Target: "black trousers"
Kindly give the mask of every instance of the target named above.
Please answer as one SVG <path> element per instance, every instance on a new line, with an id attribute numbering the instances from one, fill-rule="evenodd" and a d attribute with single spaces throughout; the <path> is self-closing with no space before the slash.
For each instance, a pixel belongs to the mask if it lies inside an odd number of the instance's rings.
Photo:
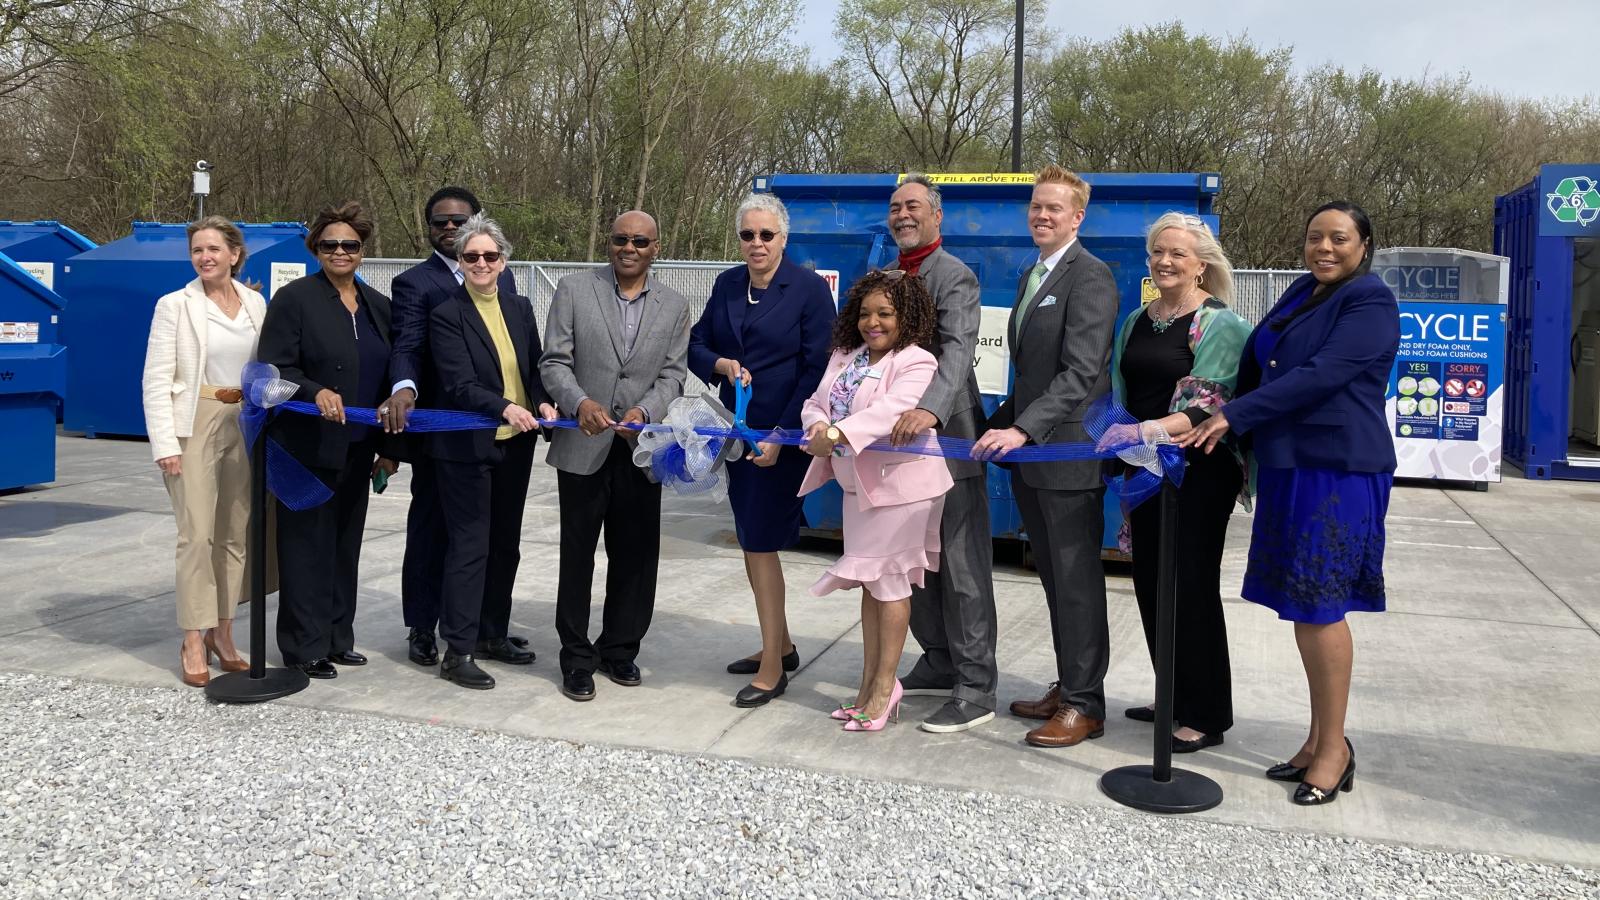
<path id="1" fill-rule="evenodd" d="M 1188 450 L 1188 466 L 1179 492 L 1176 573 L 1174 679 L 1174 723 L 1208 734 L 1221 734 L 1233 725 L 1229 650 L 1220 587 L 1220 569 L 1228 523 L 1243 476 L 1235 457 L 1223 446 L 1208 455 L 1196 449 Z M 1129 515 L 1132 543 L 1134 587 L 1153 665 L 1156 646 L 1160 530 L 1162 526 L 1161 501 L 1157 494 L 1135 508 Z"/>
<path id="2" fill-rule="evenodd" d="M 560 663 L 563 672 L 594 670 L 600 661 L 634 661 L 653 615 L 660 547 L 661 486 L 651 482 L 631 460 L 632 444 L 616 436 L 606 459 L 596 473 L 584 476 L 558 470 L 561 536 L 556 628 L 562 644 Z M 593 643 L 588 639 L 595 549 L 603 531 L 608 562 L 601 634 Z"/>
<path id="3" fill-rule="evenodd" d="M 436 462 L 420 451 L 411 465 L 411 502 L 408 510 L 406 543 L 402 571 L 402 603 L 405 626 L 430 633 L 434 631 L 439 621 L 447 534 L 439 494 L 439 478 Z"/>
<path id="4" fill-rule="evenodd" d="M 1109 665 L 1109 634 L 1105 580 L 1101 557 L 1104 528 L 1104 487 L 1086 490 L 1055 490 L 1031 488 L 1013 471 L 1012 486 L 1035 559 L 1049 610 L 1061 701 L 1091 719 L 1105 719 L 1103 681 Z"/>
<path id="5" fill-rule="evenodd" d="M 495 442 L 488 459 L 471 463 L 435 459 L 440 501 L 447 538 L 443 564 L 443 590 L 439 616 L 439 635 L 451 650 L 461 654 L 472 654 L 477 641 L 506 637 L 509 624 L 513 587 L 520 560 L 521 531 L 537 433 L 529 432 Z"/>
<path id="6" fill-rule="evenodd" d="M 276 633 L 279 650 L 286 665 L 305 663 L 354 649 L 353 619 L 356 611 L 358 571 L 375 451 L 370 443 L 352 444 L 342 469 L 307 468 L 334 492 L 330 501 L 308 510 L 296 511 L 277 503 L 277 540 L 280 589 Z"/>

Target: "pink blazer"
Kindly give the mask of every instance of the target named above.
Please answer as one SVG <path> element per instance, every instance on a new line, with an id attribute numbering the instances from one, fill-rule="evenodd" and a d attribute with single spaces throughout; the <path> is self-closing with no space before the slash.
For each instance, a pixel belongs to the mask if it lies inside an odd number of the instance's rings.
<path id="1" fill-rule="evenodd" d="M 861 496 L 872 506 L 892 506 L 940 497 L 954 485 L 947 466 L 942 457 L 906 453 L 866 450 L 847 455 L 813 459 L 798 494 L 804 495 L 833 480 L 835 466 L 852 466 Z M 849 416 L 833 423 L 842 431 L 852 448 L 863 448 L 888 436 L 900 415 L 916 407 L 937 372 L 937 359 L 925 349 L 914 346 L 888 353 L 874 368 L 878 375 L 865 377 L 852 401 Z M 803 427 L 830 422 L 829 391 L 856 351 L 835 351 L 815 392 L 804 403 L 801 413 Z M 931 428 L 926 434 L 929 444 L 935 433 Z"/>

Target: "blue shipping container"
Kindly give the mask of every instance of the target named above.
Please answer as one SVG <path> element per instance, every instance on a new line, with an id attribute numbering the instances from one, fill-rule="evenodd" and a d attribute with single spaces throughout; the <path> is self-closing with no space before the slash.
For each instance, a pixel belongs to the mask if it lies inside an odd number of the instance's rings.
<path id="1" fill-rule="evenodd" d="M 1600 480 L 1600 457 L 1591 447 L 1587 453 L 1572 444 L 1572 379 L 1578 350 L 1574 326 L 1581 314 L 1578 307 L 1593 311 L 1593 286 L 1581 293 L 1580 283 L 1593 283 L 1593 259 L 1600 240 L 1600 163 L 1579 165 L 1545 165 L 1533 181 L 1496 199 L 1494 252 L 1511 260 L 1507 332 L 1507 376 L 1504 433 L 1504 457 L 1533 479 Z"/>
<path id="2" fill-rule="evenodd" d="M 92 437 L 103 434 L 145 436 L 141 384 L 149 327 L 156 302 L 163 295 L 181 288 L 197 276 L 190 262 L 185 224 L 134 223 L 131 235 L 72 257 L 63 267 L 61 291 L 72 311 L 69 335 L 73 364 L 69 367 L 65 427 Z M 248 256 L 240 280 L 256 285 L 269 297 L 272 288 L 318 268 L 304 244 L 306 228 L 299 223 L 241 224 Z"/>
<path id="3" fill-rule="evenodd" d="M 893 264 L 899 252 L 887 228 L 888 203 L 902 176 L 894 174 L 848 175 L 777 175 L 755 179 L 755 190 L 775 193 L 787 206 L 792 224 L 786 255 L 831 277 L 835 274 L 840 296 L 868 269 Z M 985 313 L 979 342 L 1003 353 L 1006 324 L 1020 280 L 1038 258 L 1026 220 L 1034 177 L 1026 174 L 930 175 L 940 187 L 943 206 L 943 247 L 968 265 L 978 277 Z M 1083 174 L 1091 187 L 1091 199 L 1079 236 L 1086 248 L 1110 266 L 1121 292 L 1123 314 L 1141 306 L 1141 283 L 1147 275 L 1145 229 L 1163 213 L 1172 210 L 1200 215 L 1216 230 L 1213 202 L 1222 185 L 1219 174 Z M 996 538 L 1025 538 L 1007 473 L 991 465 L 988 480 L 992 531 Z M 842 526 L 839 488 L 832 486 L 809 497 L 805 510 L 811 527 L 834 532 Z M 1009 389 L 1010 367 L 1000 367 L 998 355 L 978 365 L 985 413 L 992 413 Z M 1114 499 L 1108 499 L 1104 546 L 1114 550 L 1121 517 Z"/>

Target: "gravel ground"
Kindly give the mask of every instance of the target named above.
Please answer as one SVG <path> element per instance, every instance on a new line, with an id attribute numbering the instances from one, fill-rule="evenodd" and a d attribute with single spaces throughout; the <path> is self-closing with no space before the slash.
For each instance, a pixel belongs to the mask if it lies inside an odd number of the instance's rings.
<path id="1" fill-rule="evenodd" d="M 1600 874 L 1574 868 L 1144 815 L 693 757 L 541 740 L 283 706 L 225 707 L 209 704 L 199 692 L 133 688 L 50 677 L 0 673 L 5 736 L 0 766 L 0 898 L 283 897 L 678 897 L 682 896 L 865 897 L 1600 897 Z"/>

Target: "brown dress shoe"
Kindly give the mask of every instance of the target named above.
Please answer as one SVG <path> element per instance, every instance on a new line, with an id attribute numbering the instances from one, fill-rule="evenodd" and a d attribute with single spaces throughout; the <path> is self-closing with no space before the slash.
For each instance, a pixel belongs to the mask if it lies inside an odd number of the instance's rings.
<path id="1" fill-rule="evenodd" d="M 1071 747 L 1087 739 L 1100 738 L 1104 732 L 1102 720 L 1088 718 L 1073 707 L 1063 707 L 1043 725 L 1029 732 L 1026 737 L 1026 742 L 1031 745 L 1050 748 Z"/>
<path id="2" fill-rule="evenodd" d="M 1023 700 L 1013 701 L 1010 705 L 1010 712 L 1015 716 L 1025 718 L 1041 720 L 1047 720 L 1053 717 L 1061 708 L 1059 683 L 1052 683 L 1043 698 L 1038 701 L 1029 701 Z"/>

